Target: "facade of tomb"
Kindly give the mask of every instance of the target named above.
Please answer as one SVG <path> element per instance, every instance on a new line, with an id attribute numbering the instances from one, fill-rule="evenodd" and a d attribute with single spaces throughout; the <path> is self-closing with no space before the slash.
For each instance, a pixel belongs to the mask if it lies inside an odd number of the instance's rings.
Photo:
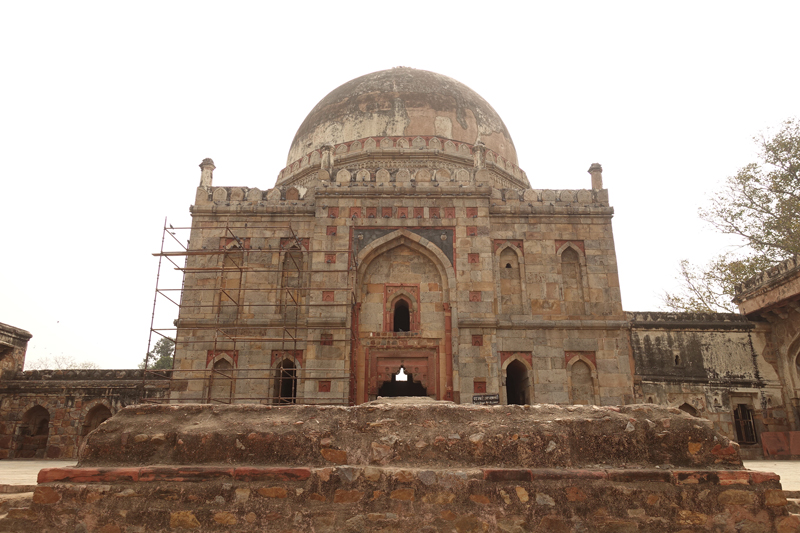
<path id="1" fill-rule="evenodd" d="M 598 163 L 590 166 L 591 187 L 584 190 L 533 189 L 518 162 L 512 138 L 495 110 L 473 90 L 445 76 L 407 68 L 396 68 L 355 79 L 332 91 L 309 113 L 291 144 L 286 165 L 272 190 L 214 185 L 212 160 L 204 160 L 195 201 L 179 318 L 172 401 L 185 402 L 337 403 L 358 404 L 383 396 L 414 395 L 465 403 L 484 401 L 515 404 L 538 403 L 617 405 L 633 401 L 633 376 L 630 363 L 626 316 L 622 310 L 611 222 L 613 213 Z"/>

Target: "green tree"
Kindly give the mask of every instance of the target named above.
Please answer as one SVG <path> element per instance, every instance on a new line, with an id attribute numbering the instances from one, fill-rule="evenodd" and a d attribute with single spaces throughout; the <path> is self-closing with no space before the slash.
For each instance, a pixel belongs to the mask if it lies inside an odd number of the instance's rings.
<path id="1" fill-rule="evenodd" d="M 151 370 L 167 370 L 172 369 L 174 349 L 175 345 L 174 341 L 166 337 L 162 337 L 155 344 L 152 351 L 147 354 L 144 361 L 138 365 L 142 369 L 146 367 Z"/>
<path id="2" fill-rule="evenodd" d="M 703 266 L 694 265 L 687 260 L 682 260 L 679 269 L 680 289 L 673 293 L 666 292 L 662 297 L 663 307 L 672 311 L 721 311 L 736 312 L 736 306 L 731 302 L 736 285 L 766 269 L 800 252 L 800 144 L 800 118 L 791 118 L 783 122 L 775 132 L 761 135 L 754 138 L 759 148 L 759 161 L 747 165 L 725 181 L 721 189 L 715 193 L 708 207 L 700 209 L 700 217 L 721 233 L 738 237 L 742 244 L 736 252 L 722 253 Z"/>

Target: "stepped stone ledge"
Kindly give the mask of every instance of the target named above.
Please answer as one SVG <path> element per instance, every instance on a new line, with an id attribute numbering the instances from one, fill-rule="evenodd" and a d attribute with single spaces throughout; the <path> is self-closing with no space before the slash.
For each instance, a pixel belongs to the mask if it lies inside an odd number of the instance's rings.
<path id="1" fill-rule="evenodd" d="M 799 530 L 800 520 L 789 513 L 778 475 L 744 470 L 737 445 L 713 429 L 709 423 L 678 410 L 648 405 L 606 406 L 472 406 L 415 398 L 382 400 L 351 407 L 231 405 L 138 405 L 125 408 L 94 431 L 82 448 L 78 467 L 41 470 L 31 509 L 17 510 L 0 522 L 0 531 L 34 532 L 65 531 L 103 532 L 197 531 L 390 532 L 411 531 L 614 532 L 759 531 L 785 533 Z"/>

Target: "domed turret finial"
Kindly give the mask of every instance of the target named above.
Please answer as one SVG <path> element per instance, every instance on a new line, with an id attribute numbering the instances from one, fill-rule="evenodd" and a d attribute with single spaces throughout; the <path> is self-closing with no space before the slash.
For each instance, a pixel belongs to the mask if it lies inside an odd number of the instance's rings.
<path id="1" fill-rule="evenodd" d="M 212 186 L 213 174 L 213 170 L 216 168 L 212 159 L 208 158 L 205 158 L 200 165 L 201 171 L 201 179 L 200 186 L 203 187 L 209 188 Z"/>
<path id="2" fill-rule="evenodd" d="M 602 166 L 598 163 L 592 163 L 588 171 L 591 175 L 592 189 L 595 190 L 603 189 L 602 172 Z"/>

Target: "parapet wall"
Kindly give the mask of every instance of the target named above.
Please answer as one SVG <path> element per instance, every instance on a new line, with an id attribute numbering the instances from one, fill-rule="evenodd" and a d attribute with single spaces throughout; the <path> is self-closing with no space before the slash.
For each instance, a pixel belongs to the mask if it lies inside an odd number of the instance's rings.
<path id="1" fill-rule="evenodd" d="M 741 468 L 737 445 L 712 430 L 710 423 L 678 411 L 647 405 L 611 407 L 538 405 L 485 407 L 432 401 L 421 404 L 365 404 L 356 407 L 310 406 L 279 407 L 256 405 L 136 405 L 123 410 L 93 433 L 82 451 L 79 467 L 228 464 L 321 467 L 332 464 L 414 467 L 571 468 L 642 467 L 668 464 L 679 467 Z M 687 448 L 687 438 L 697 444 Z"/>

